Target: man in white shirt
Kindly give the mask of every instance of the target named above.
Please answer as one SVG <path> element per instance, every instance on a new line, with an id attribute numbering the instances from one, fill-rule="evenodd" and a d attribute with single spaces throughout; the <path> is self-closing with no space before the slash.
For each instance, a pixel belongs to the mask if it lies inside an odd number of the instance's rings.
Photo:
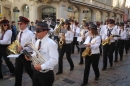
<path id="1" fill-rule="evenodd" d="M 23 69 L 24 67 L 26 71 L 30 77 L 31 79 L 33 75 L 33 70 L 31 68 L 31 61 L 26 61 L 26 58 L 25 60 L 24 55 L 22 51 L 25 49 L 30 52 L 32 52 L 32 49 L 28 47 L 25 47 L 25 45 L 29 40 L 34 39 L 35 39 L 35 37 L 33 33 L 29 30 L 27 26 L 28 26 L 29 20 L 26 18 L 22 16 L 20 16 L 19 19 L 19 24 L 18 22 L 20 29 L 20 31 L 18 35 L 18 39 L 19 43 L 18 50 L 19 51 L 21 55 L 17 58 L 16 57 L 15 64 L 15 85 L 13 86 L 22 86 L 22 79 Z"/>
<path id="2" fill-rule="evenodd" d="M 75 26 L 72 30 L 74 34 L 72 45 L 72 53 L 73 55 L 75 48 L 75 44 L 78 50 L 79 53 L 79 51 L 78 44 L 79 46 L 79 44 L 77 40 L 77 36 L 78 38 L 80 34 L 80 28 L 78 26 L 79 23 L 77 22 L 75 22 Z"/>
<path id="3" fill-rule="evenodd" d="M 36 42 L 35 46 L 39 51 L 42 56 L 43 56 L 42 58 L 46 59 L 45 63 L 44 61 L 43 64 L 36 64 L 32 66 L 34 66 L 33 79 L 33 86 L 52 86 L 52 85 L 54 81 L 54 75 L 53 70 L 55 65 L 58 64 L 58 46 L 53 40 L 49 38 L 47 34 L 49 30 L 48 27 L 48 25 L 44 22 L 38 22 L 37 25 L 36 31 L 36 35 L 38 39 Z M 36 60 L 40 58 L 41 57 L 37 57 L 37 55 L 35 51 L 32 55 L 32 59 L 35 58 Z M 42 73 L 44 72 L 40 72 L 40 71 L 44 71 L 46 70 L 50 70 L 49 71 Z M 26 60 L 30 60 L 27 58 L 26 56 Z"/>
<path id="4" fill-rule="evenodd" d="M 117 35 L 117 30 L 114 25 L 115 23 L 116 22 L 112 19 L 110 19 L 108 20 L 109 24 L 105 27 L 102 29 L 104 29 L 104 33 L 102 35 L 102 41 L 104 42 L 105 39 L 106 41 L 109 37 L 110 40 L 109 43 L 104 44 L 103 47 L 103 66 L 102 70 L 106 70 L 107 66 L 107 57 L 109 59 L 110 67 L 114 66 L 113 65 L 113 54 L 115 47 L 115 42 L 116 38 L 111 36 L 113 35 Z"/>

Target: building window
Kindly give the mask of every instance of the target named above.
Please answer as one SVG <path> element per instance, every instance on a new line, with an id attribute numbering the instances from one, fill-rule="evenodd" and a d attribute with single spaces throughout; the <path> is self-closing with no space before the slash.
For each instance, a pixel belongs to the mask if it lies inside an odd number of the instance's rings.
<path id="1" fill-rule="evenodd" d="M 69 6 L 68 9 L 68 18 L 71 19 L 78 20 L 78 11 L 77 7 L 73 6 Z"/>
<path id="2" fill-rule="evenodd" d="M 27 18 L 29 18 L 29 6 L 28 5 L 24 5 L 23 8 L 23 16 Z"/>

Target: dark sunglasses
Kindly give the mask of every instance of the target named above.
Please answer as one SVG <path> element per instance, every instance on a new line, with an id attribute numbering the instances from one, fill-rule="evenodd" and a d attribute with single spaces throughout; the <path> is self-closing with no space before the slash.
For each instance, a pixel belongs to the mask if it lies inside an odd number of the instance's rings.
<path id="1" fill-rule="evenodd" d="M 23 23 L 18 23 L 18 25 L 23 25 Z"/>
<path id="2" fill-rule="evenodd" d="M 4 24 L 3 26 L 8 26 L 8 24 Z"/>
<path id="3" fill-rule="evenodd" d="M 36 28 L 36 32 L 39 33 L 45 31 L 40 28 Z"/>

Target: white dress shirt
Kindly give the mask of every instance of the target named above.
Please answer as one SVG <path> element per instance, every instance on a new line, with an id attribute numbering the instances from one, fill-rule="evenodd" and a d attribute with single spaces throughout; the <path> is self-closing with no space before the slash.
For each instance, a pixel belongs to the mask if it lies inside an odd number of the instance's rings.
<path id="1" fill-rule="evenodd" d="M 70 44 L 73 40 L 74 34 L 72 31 L 67 31 L 67 33 L 65 33 L 65 40 L 66 44 Z"/>
<path id="2" fill-rule="evenodd" d="M 90 41 L 91 37 L 89 36 L 88 36 L 85 41 L 84 44 L 88 44 L 91 43 L 90 48 L 91 48 L 91 53 L 94 54 L 99 54 L 100 52 L 100 51 L 99 47 L 101 43 L 101 39 L 100 36 L 95 36 L 97 37 L 92 38 L 91 42 Z"/>
<path id="3" fill-rule="evenodd" d="M 76 27 L 72 30 L 75 32 L 74 37 L 78 37 L 80 34 L 80 28 L 78 27 Z"/>
<path id="4" fill-rule="evenodd" d="M 46 35 L 45 37 L 41 39 L 41 49 L 40 47 L 39 51 L 43 57 L 44 58 L 46 59 L 46 62 L 42 64 L 41 65 L 42 70 L 44 70 L 48 69 L 53 70 L 55 65 L 58 64 L 58 56 L 59 58 L 58 49 L 58 45 L 51 39 Z M 35 44 L 35 47 L 38 49 L 40 39 L 38 39 Z M 35 51 L 32 55 L 32 56 L 36 56 L 36 55 Z"/>
<path id="5" fill-rule="evenodd" d="M 11 44 L 12 31 L 11 30 L 7 30 L 4 34 L 2 41 L 1 39 L 0 42 L 0 44 L 5 45 Z M 0 33 L 0 39 L 2 38 L 2 33 Z"/>
<path id="6" fill-rule="evenodd" d="M 72 31 L 74 31 L 75 25 L 76 24 L 71 24 L 70 27 Z"/>
<path id="7" fill-rule="evenodd" d="M 112 30 L 110 33 L 110 35 L 118 35 L 117 32 L 117 28 L 115 28 L 115 26 L 111 28 L 107 27 L 105 28 L 104 26 L 103 30 L 104 28 L 104 32 L 102 34 L 102 40 L 106 40 L 108 37 L 107 33 L 108 35 L 108 29 Z M 112 37 L 114 38 L 109 41 L 111 42 L 115 42 L 116 39 L 117 41 L 117 38 L 116 37 Z"/>
<path id="8" fill-rule="evenodd" d="M 35 40 L 35 36 L 32 31 L 29 30 L 28 27 L 26 29 L 22 31 L 21 29 L 18 35 L 18 41 L 20 38 L 20 33 L 23 32 L 21 38 L 21 42 L 20 45 L 24 48 L 22 49 L 26 49 L 28 52 L 32 52 L 32 49 L 28 47 L 24 47 L 27 42 L 32 42 L 32 40 L 34 44 Z M 21 52 L 22 54 L 22 51 Z"/>
<path id="9" fill-rule="evenodd" d="M 126 40 L 127 38 L 127 34 L 126 30 L 121 29 L 117 29 L 117 31 L 118 35 L 122 36 L 119 38 L 122 40 Z M 121 30 L 121 34 L 120 32 Z"/>

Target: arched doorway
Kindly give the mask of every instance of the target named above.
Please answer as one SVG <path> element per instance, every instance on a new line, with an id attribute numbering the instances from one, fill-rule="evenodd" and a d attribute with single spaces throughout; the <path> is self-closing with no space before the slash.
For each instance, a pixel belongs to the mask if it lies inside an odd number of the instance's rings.
<path id="1" fill-rule="evenodd" d="M 78 21 L 78 11 L 77 7 L 73 6 L 69 6 L 68 9 L 68 17 L 69 19 L 73 19 Z"/>
<path id="2" fill-rule="evenodd" d="M 105 22 L 109 17 L 108 12 L 107 14 L 105 11 Z"/>
<path id="3" fill-rule="evenodd" d="M 51 20 L 56 21 L 56 9 L 53 7 L 46 7 L 42 8 L 42 19 L 45 20 Z"/>
<path id="4" fill-rule="evenodd" d="M 29 7 L 26 3 L 24 6 L 23 4 L 23 10 L 22 8 L 23 14 L 23 16 L 27 18 L 29 18 Z"/>
<path id="5" fill-rule="evenodd" d="M 101 15 L 100 11 L 97 11 L 96 14 L 96 21 L 101 22 Z"/>
<path id="6" fill-rule="evenodd" d="M 91 10 L 87 8 L 88 9 L 84 9 L 83 11 L 84 15 L 84 20 L 85 18 L 87 22 L 91 21 L 91 17 L 92 15 Z"/>

